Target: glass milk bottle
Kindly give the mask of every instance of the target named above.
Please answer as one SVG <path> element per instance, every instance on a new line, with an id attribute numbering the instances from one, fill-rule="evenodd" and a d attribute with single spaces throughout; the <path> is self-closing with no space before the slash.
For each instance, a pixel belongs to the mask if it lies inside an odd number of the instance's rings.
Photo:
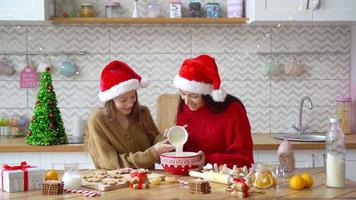
<path id="1" fill-rule="evenodd" d="M 81 177 L 79 171 L 79 164 L 75 163 L 70 163 L 72 164 L 64 164 L 64 169 L 65 171 L 62 179 L 64 186 L 65 189 L 80 189 L 81 187 Z"/>
<path id="2" fill-rule="evenodd" d="M 327 155 L 326 160 L 326 186 L 331 187 L 341 188 L 345 186 L 345 146 L 344 135 L 341 129 L 340 124 L 340 119 L 336 117 L 332 117 L 329 121 L 330 123 L 330 128 L 326 136 L 326 151 Z"/>

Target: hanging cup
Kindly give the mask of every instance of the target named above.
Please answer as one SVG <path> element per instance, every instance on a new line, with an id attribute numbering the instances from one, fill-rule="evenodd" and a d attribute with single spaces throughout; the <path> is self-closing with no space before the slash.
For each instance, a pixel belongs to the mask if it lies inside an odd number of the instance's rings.
<path id="1" fill-rule="evenodd" d="M 298 76 L 302 75 L 305 71 L 304 67 L 296 57 L 292 56 L 289 61 L 287 65 L 285 67 L 285 72 L 287 75 L 291 75 Z"/>
<path id="2" fill-rule="evenodd" d="M 61 74 L 67 76 L 67 77 L 71 77 L 76 74 L 76 67 L 72 60 L 68 57 L 63 61 L 63 62 L 60 67 L 60 70 L 59 70 Z"/>
<path id="3" fill-rule="evenodd" d="M 4 58 L 0 60 L 0 74 L 8 75 L 9 76 L 13 74 L 14 74 L 15 71 L 13 66 L 10 66 L 5 58 Z"/>
<path id="4" fill-rule="evenodd" d="M 264 69 L 263 74 L 266 76 L 276 76 L 282 73 L 283 69 L 282 71 L 282 65 L 277 63 L 276 58 L 272 55 L 266 62 L 264 65 Z"/>

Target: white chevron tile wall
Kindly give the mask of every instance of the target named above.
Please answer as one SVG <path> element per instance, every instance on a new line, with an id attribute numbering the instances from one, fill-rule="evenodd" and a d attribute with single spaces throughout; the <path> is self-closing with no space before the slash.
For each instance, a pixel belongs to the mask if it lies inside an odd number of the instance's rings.
<path id="1" fill-rule="evenodd" d="M 88 51 L 87 55 L 68 55 L 77 66 L 78 76 L 66 77 L 59 73 L 60 66 L 67 55 L 28 55 L 4 55 L 17 72 L 13 76 L 0 75 L 0 115 L 32 115 L 37 89 L 19 89 L 19 73 L 28 61 L 34 67 L 45 60 L 53 65 L 53 83 L 67 132 L 71 134 L 73 117 L 80 116 L 85 119 L 91 111 L 102 105 L 98 98 L 100 74 L 104 66 L 111 60 L 118 59 L 128 63 L 146 79 L 152 82 L 148 88 L 138 90 L 140 103 L 149 107 L 154 118 L 156 117 L 156 100 L 160 94 L 179 92 L 172 86 L 172 81 L 184 59 L 204 53 L 210 54 L 216 59 L 222 79 L 222 85 L 227 92 L 240 98 L 246 107 L 253 133 L 274 132 L 272 133 L 293 132 L 291 125 L 297 123 L 299 99 L 306 94 L 312 98 L 315 108 L 311 110 L 304 108 L 304 118 L 310 126 L 310 131 L 325 131 L 328 127 L 328 119 L 334 112 L 336 95 L 350 95 L 350 27 L 344 26 L 273 27 L 268 26 L 224 25 L 102 25 L 28 25 L 24 26 L 8 25 L 0 25 L 0 51 L 45 51 L 49 52 Z M 300 76 L 281 75 L 270 77 L 263 75 L 263 67 L 272 52 L 278 63 L 285 67 L 293 56 L 301 63 L 307 72 Z M 129 15 L 130 8 L 125 0 L 125 15 Z M 100 8 L 96 12 L 103 16 L 104 9 Z M 102 5 L 104 0 L 90 2 Z M 144 0 L 139 8 L 144 10 Z"/>

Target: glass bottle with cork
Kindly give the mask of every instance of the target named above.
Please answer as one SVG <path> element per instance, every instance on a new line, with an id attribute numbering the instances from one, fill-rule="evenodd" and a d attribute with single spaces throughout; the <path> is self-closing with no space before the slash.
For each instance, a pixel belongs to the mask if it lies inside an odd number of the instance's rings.
<path id="1" fill-rule="evenodd" d="M 341 128 L 344 134 L 351 134 L 351 101 L 351 97 L 345 96 L 338 96 L 336 99 L 337 105 L 336 112 L 338 116 L 341 120 Z"/>
<path id="2" fill-rule="evenodd" d="M 336 116 L 329 119 L 330 124 L 330 128 L 326 136 L 326 154 L 327 152 L 326 161 L 326 186 L 328 187 L 343 188 L 345 185 L 345 154 L 346 152 L 345 147 L 344 134 L 341 129 L 340 124 L 341 120 Z"/>

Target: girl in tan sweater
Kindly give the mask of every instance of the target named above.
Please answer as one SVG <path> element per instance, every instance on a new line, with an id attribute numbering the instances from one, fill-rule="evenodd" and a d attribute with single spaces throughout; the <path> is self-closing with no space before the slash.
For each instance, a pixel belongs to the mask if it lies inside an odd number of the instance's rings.
<path id="1" fill-rule="evenodd" d="M 158 161 L 160 154 L 174 150 L 174 146 L 170 144 L 158 130 L 152 118 L 148 108 L 139 104 L 136 89 L 147 86 L 144 80 L 125 63 L 118 61 L 111 61 L 103 70 L 101 76 L 99 99 L 105 103 L 104 107 L 93 112 L 89 117 L 88 122 L 86 147 L 90 154 L 96 168 L 107 169 L 114 169 L 126 167 L 141 168 L 152 168 L 154 163 Z"/>

